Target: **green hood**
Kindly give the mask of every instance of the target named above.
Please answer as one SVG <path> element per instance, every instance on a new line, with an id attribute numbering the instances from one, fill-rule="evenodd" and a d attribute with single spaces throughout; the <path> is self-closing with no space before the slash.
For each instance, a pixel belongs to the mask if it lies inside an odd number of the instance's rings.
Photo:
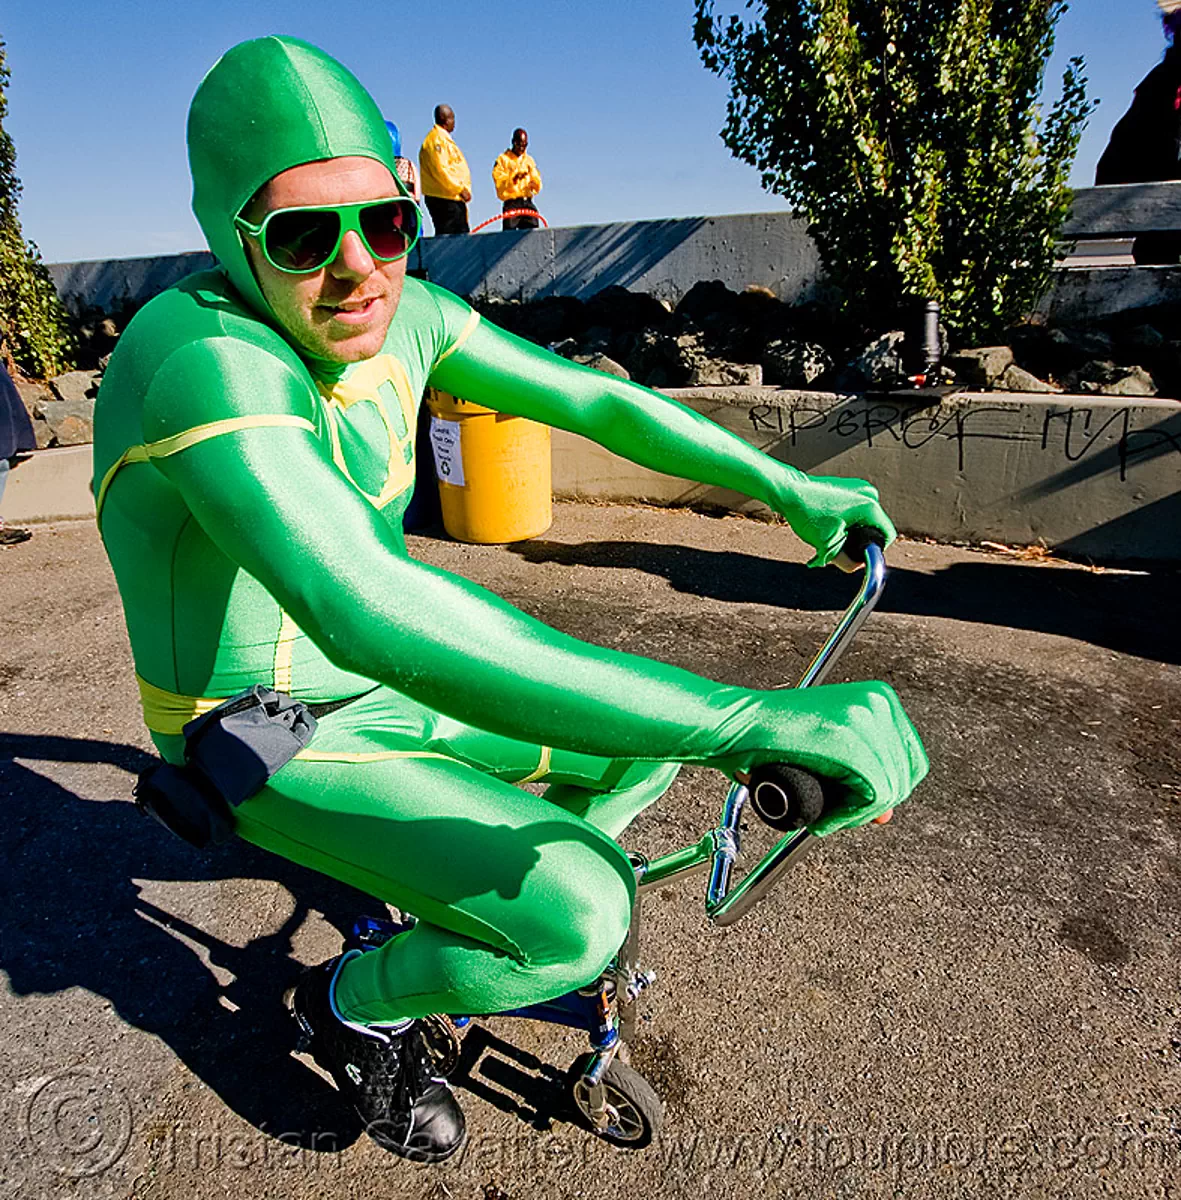
<path id="1" fill-rule="evenodd" d="M 232 220 L 259 188 L 277 173 L 304 163 L 344 156 L 371 157 L 386 166 L 397 181 L 391 138 L 376 103 L 348 70 L 316 47 L 294 38 L 271 36 L 240 43 L 223 55 L 201 82 L 189 111 L 187 138 L 193 186 L 193 210 L 212 250 L 241 296 L 272 324 L 276 321 L 257 284 Z"/>

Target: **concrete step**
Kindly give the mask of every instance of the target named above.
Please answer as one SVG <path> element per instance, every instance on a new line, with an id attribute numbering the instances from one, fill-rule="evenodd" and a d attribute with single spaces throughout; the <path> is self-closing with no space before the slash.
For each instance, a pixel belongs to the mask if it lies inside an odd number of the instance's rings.
<path id="1" fill-rule="evenodd" d="M 94 516 L 94 499 L 90 489 L 92 470 L 92 446 L 82 445 L 37 451 L 20 460 L 9 473 L 8 481 L 0 504 L 0 515 L 6 522 L 17 525 L 31 522 L 90 517 Z"/>

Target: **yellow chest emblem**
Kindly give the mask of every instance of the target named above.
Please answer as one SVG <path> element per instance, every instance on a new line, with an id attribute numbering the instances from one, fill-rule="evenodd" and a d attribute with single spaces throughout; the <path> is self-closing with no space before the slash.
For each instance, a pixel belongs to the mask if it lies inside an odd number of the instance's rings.
<path id="1" fill-rule="evenodd" d="M 414 481 L 414 440 L 419 398 L 414 395 L 405 368 L 395 356 L 385 353 L 358 365 L 334 386 L 320 385 L 319 390 L 324 403 L 334 462 L 355 487 L 379 510 L 408 488 Z"/>

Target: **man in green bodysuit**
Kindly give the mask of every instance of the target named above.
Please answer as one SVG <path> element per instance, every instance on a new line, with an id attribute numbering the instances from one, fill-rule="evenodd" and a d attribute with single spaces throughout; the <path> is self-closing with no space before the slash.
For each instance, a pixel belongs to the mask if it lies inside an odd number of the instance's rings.
<path id="1" fill-rule="evenodd" d="M 194 98 L 187 127 L 195 210 L 220 269 L 188 278 L 144 307 L 122 337 L 105 376 L 96 409 L 95 474 L 101 533 L 120 585 L 147 725 L 164 760 L 184 762 L 183 726 L 256 683 L 305 702 L 321 714 L 313 741 L 233 811 L 237 835 L 417 915 L 419 923 L 375 951 L 340 955 L 304 976 L 293 1003 L 313 1049 L 382 1146 L 432 1162 L 447 1157 L 463 1141 L 464 1117 L 446 1083 L 430 1076 L 419 1017 L 435 1012 L 490 1013 L 542 1000 L 595 980 L 624 939 L 634 892 L 634 873 L 614 837 L 668 787 L 681 763 L 709 764 L 732 775 L 764 761 L 794 762 L 840 782 L 845 800 L 812 830 L 821 834 L 883 818 L 926 774 L 924 750 L 891 689 L 877 682 L 765 693 L 717 683 L 651 660 L 602 649 L 555 632 L 469 582 L 409 558 L 400 524 L 414 482 L 414 420 L 425 385 L 582 434 L 650 468 L 743 492 L 770 504 L 827 563 L 855 524 L 894 532 L 868 483 L 809 477 L 771 459 L 672 399 L 560 359 L 492 326 L 451 293 L 405 276 L 405 254 L 419 231 L 419 213 L 396 178 L 389 137 L 379 110 L 351 73 L 315 48 L 290 38 L 263 38 L 234 47 L 209 72 Z M 549 783 L 543 798 L 512 785 L 527 779 Z"/>

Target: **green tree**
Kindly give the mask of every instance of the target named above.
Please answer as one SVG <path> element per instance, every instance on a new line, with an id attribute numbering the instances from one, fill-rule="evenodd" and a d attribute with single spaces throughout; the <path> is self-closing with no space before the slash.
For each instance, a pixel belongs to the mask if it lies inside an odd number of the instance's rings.
<path id="1" fill-rule="evenodd" d="M 6 92 L 10 74 L 6 66 L 4 41 L 0 38 L 0 355 L 30 376 L 51 376 L 71 367 L 75 343 L 69 320 L 35 244 L 24 239 L 16 209 L 21 188 L 15 172 L 15 148 L 3 125 L 7 112 Z"/>
<path id="2" fill-rule="evenodd" d="M 1044 74 L 1065 0 L 751 0 L 752 17 L 716 17 L 712 0 L 696 0 L 695 40 L 706 66 L 729 81 L 730 95 L 722 138 L 736 156 L 760 169 L 766 189 L 784 196 L 808 217 L 830 279 L 840 288 L 855 316 L 873 326 L 894 319 L 908 296 L 938 298 L 948 327 L 962 341 L 984 342 L 1030 311 L 1049 285 L 1058 234 L 1070 208 L 1069 170 L 1090 110 L 1082 59 L 1072 59 L 1064 74 L 1062 95 L 1046 115 L 1040 103 Z"/>

